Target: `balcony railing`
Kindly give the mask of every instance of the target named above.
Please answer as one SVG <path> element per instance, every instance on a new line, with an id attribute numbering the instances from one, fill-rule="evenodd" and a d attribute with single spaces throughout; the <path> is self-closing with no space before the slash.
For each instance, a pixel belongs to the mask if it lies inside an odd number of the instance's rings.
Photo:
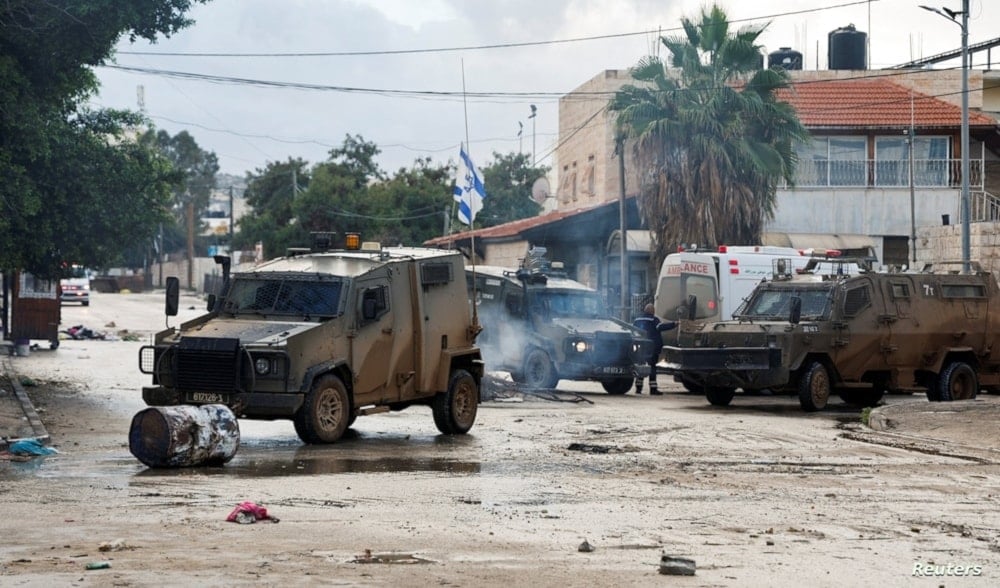
<path id="1" fill-rule="evenodd" d="M 910 183 L 910 160 L 799 160 L 796 170 L 796 187 L 908 187 Z M 959 188 L 961 184 L 961 160 L 927 159 L 915 159 L 913 163 L 913 186 L 923 188 Z M 970 162 L 969 184 L 971 189 L 983 190 L 983 161 L 974 160 Z"/>
<path id="2" fill-rule="evenodd" d="M 1000 221 L 1000 199 L 989 192 L 981 191 L 970 193 L 970 201 L 971 205 L 970 218 L 970 222 L 996 222 Z"/>

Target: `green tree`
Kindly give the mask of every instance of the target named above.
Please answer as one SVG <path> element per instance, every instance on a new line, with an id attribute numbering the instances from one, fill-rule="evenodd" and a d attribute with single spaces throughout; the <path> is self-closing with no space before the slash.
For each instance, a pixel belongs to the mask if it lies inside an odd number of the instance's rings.
<path id="1" fill-rule="evenodd" d="M 370 184 L 384 179 L 385 174 L 378 166 L 375 160 L 380 151 L 374 143 L 367 142 L 359 135 L 355 136 L 347 135 L 341 147 L 331 150 L 329 159 L 313 168 L 311 181 L 308 187 L 293 203 L 293 211 L 297 221 L 306 233 L 328 231 L 342 235 L 347 232 L 359 232 L 366 228 L 364 220 L 372 216 L 374 209 L 373 203 L 368 197 L 368 188 Z"/>
<path id="2" fill-rule="evenodd" d="M 631 72 L 638 84 L 624 86 L 613 98 L 609 107 L 615 113 L 620 152 L 624 143 L 631 140 L 639 175 L 643 179 L 638 207 L 655 240 L 654 261 L 657 265 L 676 243 L 722 244 L 759 244 L 764 223 L 773 217 L 777 183 L 782 179 L 792 182 L 796 159 L 792 144 L 808 136 L 789 104 L 776 100 L 775 91 L 788 85 L 787 73 L 779 69 L 760 69 L 762 47 L 755 42 L 767 25 L 744 27 L 732 34 L 724 11 L 715 5 L 701 14 L 700 22 L 682 18 L 685 36 L 661 38 L 670 55 L 669 68 L 657 57 L 644 57 Z"/>
<path id="3" fill-rule="evenodd" d="M 252 210 L 238 222 L 240 229 L 234 237 L 234 249 L 250 250 L 258 241 L 266 245 L 265 254 L 282 254 L 289 247 L 302 245 L 309 237 L 297 223 L 293 211 L 293 204 L 298 193 L 309 186 L 311 178 L 307 162 L 299 158 L 290 158 L 285 162 L 269 162 L 265 167 L 247 175 L 246 201 Z"/>
<path id="4" fill-rule="evenodd" d="M 445 217 L 450 213 L 452 200 L 451 189 L 454 173 L 453 167 L 448 165 L 432 165 L 430 158 L 417 159 L 411 168 L 400 168 L 391 179 L 372 185 L 369 189 L 369 197 L 373 204 L 372 217 L 364 225 L 372 227 L 362 233 L 366 239 L 377 240 L 385 244 L 417 246 L 429 239 L 442 234 Z"/>
<path id="5" fill-rule="evenodd" d="M 530 167 L 528 155 L 515 153 L 503 154 L 494 151 L 492 162 L 481 170 L 487 195 L 483 208 L 477 216 L 483 227 L 489 227 L 537 215 L 542 207 L 531 199 L 531 189 L 536 180 L 547 175 L 549 167 Z"/>
<path id="6" fill-rule="evenodd" d="M 155 41 L 159 35 L 169 36 L 192 23 L 182 15 L 198 0 L 136 0 L 128 3 L 115 0 L 10 0 L 0 5 L 0 267 L 28 270 L 39 275 L 56 275 L 63 261 L 102 267 L 116 260 L 129 245 L 149 241 L 166 210 L 171 168 L 164 158 L 126 140 L 124 131 L 140 122 L 137 116 L 117 110 L 90 111 L 82 106 L 98 87 L 92 67 L 105 63 L 121 36 Z"/>
<path id="7" fill-rule="evenodd" d="M 189 201 L 193 203 L 197 218 L 201 218 L 208 207 L 212 191 L 216 186 L 216 175 L 219 170 L 218 158 L 214 152 L 203 150 L 186 130 L 172 136 L 165 130 L 157 130 L 150 128 L 137 139 L 139 143 L 159 151 L 172 163 L 174 170 L 178 172 L 176 181 L 172 187 L 174 199 L 178 205 Z"/>

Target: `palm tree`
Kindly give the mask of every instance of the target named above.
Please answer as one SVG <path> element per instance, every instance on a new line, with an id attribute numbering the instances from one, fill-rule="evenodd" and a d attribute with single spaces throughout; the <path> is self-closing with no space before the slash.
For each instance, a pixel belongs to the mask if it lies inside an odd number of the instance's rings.
<path id="1" fill-rule="evenodd" d="M 657 57 L 644 57 L 630 72 L 639 85 L 627 85 L 617 92 L 609 106 L 615 114 L 619 156 L 628 141 L 632 144 L 640 180 L 639 210 L 654 238 L 653 261 L 658 265 L 671 247 L 679 243 L 716 244 L 759 244 L 764 223 L 773 217 L 777 182 L 792 182 L 796 159 L 792 144 L 809 136 L 789 104 L 776 100 L 775 91 L 789 84 L 785 70 L 761 68 L 762 48 L 754 42 L 768 25 L 743 27 L 731 35 L 725 11 L 715 6 L 702 13 L 700 22 L 682 19 L 685 36 L 660 38 L 670 53 L 669 68 Z"/>

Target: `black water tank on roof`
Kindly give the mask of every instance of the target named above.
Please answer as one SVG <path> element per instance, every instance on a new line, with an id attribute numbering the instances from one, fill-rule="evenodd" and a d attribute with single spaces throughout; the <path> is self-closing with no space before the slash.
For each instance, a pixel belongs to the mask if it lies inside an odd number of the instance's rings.
<path id="1" fill-rule="evenodd" d="M 867 37 L 866 33 L 856 30 L 855 26 L 852 24 L 832 31 L 828 35 L 828 69 L 833 70 L 865 70 L 867 66 L 866 53 Z"/>
<path id="2" fill-rule="evenodd" d="M 794 50 L 789 47 L 783 47 L 768 54 L 768 68 L 781 68 L 787 70 L 803 70 L 803 57 L 802 53 Z"/>

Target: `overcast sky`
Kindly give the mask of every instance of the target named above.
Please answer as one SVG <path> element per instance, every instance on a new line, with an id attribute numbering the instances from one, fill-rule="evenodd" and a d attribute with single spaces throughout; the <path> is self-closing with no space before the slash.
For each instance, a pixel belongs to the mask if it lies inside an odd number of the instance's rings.
<path id="1" fill-rule="evenodd" d="M 223 172 L 239 175 L 294 156 L 317 164 L 350 133 L 380 146 L 379 165 L 388 172 L 411 166 L 417 157 L 430 157 L 439 162 L 455 161 L 467 129 L 462 97 L 463 79 L 466 92 L 489 94 L 465 99 L 472 158 L 482 167 L 491 160 L 493 151 L 536 153 L 541 164 L 551 165 L 558 127 L 558 98 L 605 69 L 626 69 L 657 46 L 658 33 L 676 35 L 681 16 L 696 17 L 706 0 L 215 0 L 188 13 L 195 25 L 154 45 L 124 41 L 118 46 L 117 66 L 317 87 L 309 89 L 239 84 L 103 68 L 97 70 L 103 88 L 93 102 L 96 106 L 138 109 L 138 89 L 141 85 L 145 111 L 156 127 L 174 134 L 186 129 L 204 149 L 216 152 Z M 768 52 L 789 46 L 803 53 L 806 69 L 826 69 L 828 32 L 852 24 L 869 35 L 872 67 L 878 68 L 960 48 L 961 27 L 919 7 L 921 3 L 961 10 L 961 0 L 795 0 L 720 1 L 732 22 L 769 25 L 760 40 Z M 1000 36 L 1000 0 L 970 0 L 969 45 Z M 294 53 L 360 53 L 368 55 L 289 56 Z M 974 67 L 985 69 L 986 52 L 974 56 Z M 276 54 L 261 56 L 197 56 L 205 54 Z M 517 47 L 472 48 L 525 43 L 533 44 Z M 529 119 L 532 103 L 537 107 L 536 119 Z M 958 61 L 936 67 L 959 67 Z M 1000 63 L 1000 47 L 992 60 Z M 167 56 L 167 51 L 192 55 Z"/>

